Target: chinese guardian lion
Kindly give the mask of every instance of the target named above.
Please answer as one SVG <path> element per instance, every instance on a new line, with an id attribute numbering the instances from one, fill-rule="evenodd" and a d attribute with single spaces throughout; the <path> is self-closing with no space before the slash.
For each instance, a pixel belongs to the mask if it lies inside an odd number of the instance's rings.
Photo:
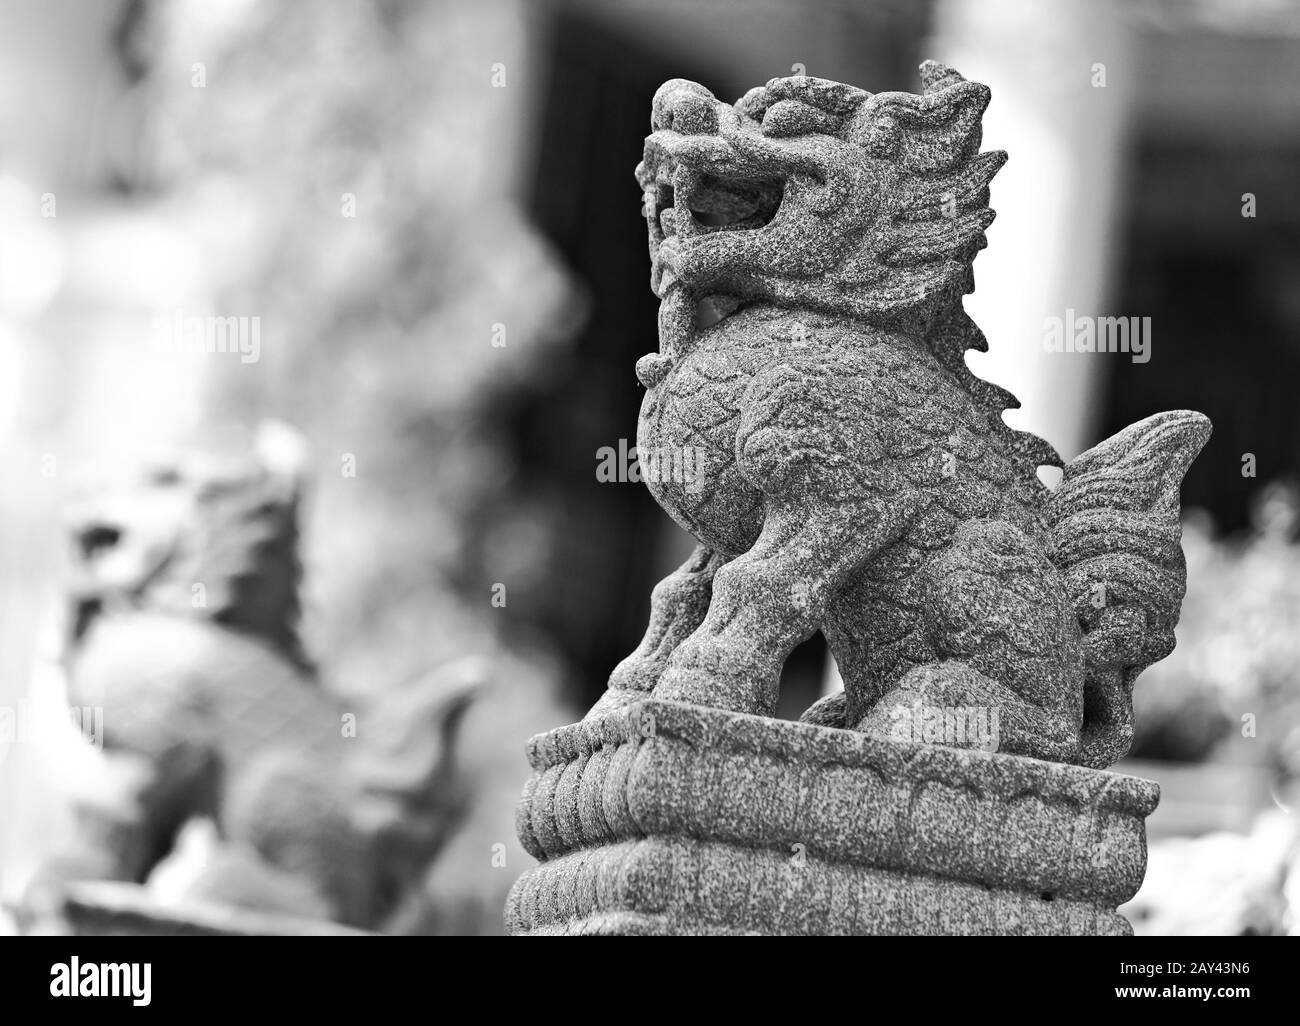
<path id="1" fill-rule="evenodd" d="M 1186 581 L 1179 522 L 1179 483 L 1211 432 L 1208 418 L 1189 410 L 1159 414 L 1131 426 L 1065 465 L 1047 441 L 1006 426 L 1002 413 L 1019 405 L 1009 393 L 973 375 L 963 356 L 988 344 L 962 307 L 990 221 L 989 183 L 1007 156 L 981 150 L 981 119 L 990 90 L 933 61 L 921 66 L 922 94 L 876 93 L 810 77 L 777 78 L 728 106 L 695 82 L 674 79 L 657 90 L 643 160 L 638 166 L 659 315 L 659 350 L 636 363 L 645 394 L 638 429 L 638 449 L 703 453 L 699 481 L 648 480 L 654 499 L 700 543 L 687 562 L 654 589 L 646 638 L 616 669 L 590 717 L 647 696 L 771 716 L 786 655 L 814 632 L 823 631 L 844 678 L 844 691 L 814 704 L 804 721 L 888 737 L 892 714 L 901 708 L 975 706 L 998 710 L 1000 752 L 1101 768 L 1125 755 L 1132 739 L 1131 689 L 1140 670 L 1170 653 Z M 1038 479 L 1043 466 L 1064 467 L 1054 491 Z"/>

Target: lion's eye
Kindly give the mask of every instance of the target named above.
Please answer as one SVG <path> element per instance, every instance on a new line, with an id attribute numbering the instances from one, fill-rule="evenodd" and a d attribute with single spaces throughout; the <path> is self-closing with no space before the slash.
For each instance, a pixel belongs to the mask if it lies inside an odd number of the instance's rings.
<path id="1" fill-rule="evenodd" d="M 779 208 L 782 196 L 782 183 L 778 180 L 726 179 L 706 174 L 689 196 L 687 205 L 698 224 L 707 228 L 751 229 L 761 227 L 771 221 Z"/>

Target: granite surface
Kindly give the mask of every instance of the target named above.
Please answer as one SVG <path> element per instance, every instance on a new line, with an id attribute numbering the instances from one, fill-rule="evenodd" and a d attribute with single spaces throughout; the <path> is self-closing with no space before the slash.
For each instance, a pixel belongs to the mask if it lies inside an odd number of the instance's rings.
<path id="1" fill-rule="evenodd" d="M 989 184 L 1007 155 L 981 151 L 981 119 L 991 93 L 936 62 L 924 63 L 921 94 L 877 93 L 805 76 L 775 79 L 726 105 L 699 84 L 676 78 L 657 90 L 638 178 L 648 230 L 652 288 L 659 298 L 659 349 L 636 363 L 644 397 L 636 444 L 650 493 L 698 543 L 687 562 L 654 589 L 645 639 L 612 673 L 607 691 L 582 723 L 543 734 L 529 745 L 534 772 L 519 809 L 518 834 L 539 862 L 511 892 L 506 924 L 513 933 L 1015 933 L 1032 935 L 1131 932 L 1115 908 L 1138 890 L 1146 865 L 1144 818 L 1157 804 L 1156 785 L 1101 772 L 1127 752 L 1133 733 L 1131 693 L 1138 673 L 1171 651 L 1186 580 L 1179 522 L 1179 484 L 1211 432 L 1208 419 L 1192 411 L 1163 412 L 1131 426 L 1065 465 L 1047 442 L 1006 425 L 1015 397 L 971 373 L 964 354 L 988 345 L 962 305 L 990 221 Z M 786 656 L 818 630 L 826 637 L 845 684 L 793 723 L 772 719 Z M 1054 491 L 1039 480 L 1044 465 L 1064 470 Z"/>
<path id="2" fill-rule="evenodd" d="M 648 228 L 652 287 L 660 298 L 658 351 L 636 365 L 645 394 L 638 430 L 638 451 L 654 498 L 700 543 L 686 564 L 656 588 L 645 640 L 614 672 L 595 716 L 644 694 L 765 715 L 775 710 L 781 667 L 794 646 L 821 630 L 845 679 L 845 692 L 808 714 L 811 721 L 888 736 L 930 709 L 998 718 L 997 750 L 1101 768 L 1119 759 L 1132 741 L 1131 688 L 1140 670 L 1169 652 L 1186 580 L 1179 533 L 1178 485 L 1210 433 L 1208 419 L 1190 410 L 1162 413 L 1134 425 L 1071 462 L 1054 493 L 1038 480 L 1038 468 L 1063 462 L 1044 440 L 1008 427 L 1001 417 L 1016 399 L 970 372 L 963 354 L 988 346 L 961 303 L 974 286 L 972 263 L 992 219 L 988 186 L 1006 154 L 979 151 L 989 89 L 931 61 L 921 66 L 922 94 L 876 93 L 805 76 L 773 80 L 727 105 L 696 83 L 672 79 L 653 98 L 650 134 L 637 173 Z"/>
<path id="3" fill-rule="evenodd" d="M 533 772 L 518 810 L 518 830 L 525 847 L 542 863 L 522 876 L 511 894 L 506 923 L 513 933 L 649 932 L 653 933 L 978 934 L 1128 933 L 1128 925 L 1114 910 L 1141 885 L 1146 856 L 1144 820 L 1159 799 L 1155 783 L 1027 758 L 874 738 L 860 733 L 649 698 L 598 718 L 550 731 L 529 743 Z"/>

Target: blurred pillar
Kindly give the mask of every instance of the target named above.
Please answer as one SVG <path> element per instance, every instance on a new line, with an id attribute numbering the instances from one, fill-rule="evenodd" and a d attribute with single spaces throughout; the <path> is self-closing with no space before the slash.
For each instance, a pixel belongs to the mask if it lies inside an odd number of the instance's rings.
<path id="1" fill-rule="evenodd" d="M 990 353 L 970 356 L 971 367 L 980 375 L 1012 390 L 1023 406 L 1006 417 L 1010 424 L 1045 436 L 1068 461 L 1090 444 L 1103 365 L 1112 355 L 1046 352 L 1042 344 L 1046 317 L 1064 317 L 1067 307 L 1086 315 L 1141 314 L 1104 308 L 1115 241 L 1128 124 L 1134 104 L 1131 31 L 1113 0 L 939 0 L 927 54 L 956 68 L 964 77 L 989 85 L 993 99 L 984 118 L 984 149 L 1005 149 L 1011 157 L 992 184 L 992 204 L 999 216 L 988 232 L 989 248 L 975 261 L 977 291 L 966 300 L 967 309 L 989 338 Z"/>
<path id="2" fill-rule="evenodd" d="M 992 204 L 998 216 L 988 232 L 989 247 L 975 261 L 977 291 L 966 299 L 966 308 L 989 340 L 990 352 L 969 354 L 969 365 L 978 375 L 1011 390 L 1023 406 L 1005 416 L 1010 425 L 1045 436 L 1068 462 L 1091 443 L 1105 361 L 1116 355 L 1046 352 L 1042 341 L 1047 317 L 1065 317 L 1068 308 L 1081 315 L 1139 315 L 1143 312 L 1105 308 L 1122 196 L 1126 136 L 1134 101 L 1133 38 L 1116 0 L 938 0 L 930 39 L 922 53 L 991 88 L 992 102 L 984 117 L 983 149 L 1005 149 L 1011 158 L 992 183 Z M 842 687 L 837 668 L 829 660 L 826 694 Z"/>
<path id="3" fill-rule="evenodd" d="M 49 318 L 66 299 L 69 248 L 63 220 L 98 180 L 104 158 L 101 118 L 122 84 L 109 45 L 125 3 L 84 4 L 73 0 L 48 0 L 39 4 L 0 0 L 0 158 L 0 445 L 3 473 L 0 477 L 0 896 L 9 901 L 39 839 L 56 816 L 47 798 L 71 763 L 37 749 L 61 728 L 72 736 L 60 693 L 44 673 L 39 697 L 28 687 L 38 666 L 53 667 L 53 620 L 59 589 L 59 489 L 69 447 L 64 423 L 75 419 L 88 437 L 102 432 L 106 422 L 82 416 L 85 335 Z"/>

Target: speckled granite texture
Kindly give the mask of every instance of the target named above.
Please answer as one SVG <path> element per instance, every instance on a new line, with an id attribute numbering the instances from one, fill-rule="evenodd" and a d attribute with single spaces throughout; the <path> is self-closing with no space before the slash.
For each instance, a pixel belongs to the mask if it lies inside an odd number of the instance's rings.
<path id="1" fill-rule="evenodd" d="M 765 715 L 775 710 L 781 668 L 792 647 L 821 630 L 846 680 L 844 691 L 808 713 L 809 720 L 886 736 L 920 707 L 997 709 L 1000 751 L 1102 768 L 1122 757 L 1132 739 L 1131 689 L 1138 672 L 1170 652 L 1186 580 L 1179 529 L 1179 484 L 1210 433 L 1208 419 L 1192 411 L 1158 413 L 1071 461 L 1054 493 L 1038 480 L 1037 469 L 1063 462 L 1046 441 L 1007 426 L 1001 415 L 1016 399 L 970 372 L 963 355 L 988 345 L 961 305 L 990 221 L 989 184 L 1006 154 L 979 151 L 989 89 L 931 61 L 921 67 L 923 94 L 878 93 L 807 77 L 775 79 L 729 106 L 692 81 L 672 80 L 658 90 L 638 177 L 648 229 L 652 287 L 660 298 L 659 349 L 636 365 L 645 392 L 637 448 L 652 495 L 700 544 L 688 563 L 657 587 L 644 642 L 614 672 L 594 716 L 645 694 Z"/>
<path id="2" fill-rule="evenodd" d="M 932 61 L 922 64 L 922 94 L 876 93 L 809 77 L 775 79 L 727 105 L 694 81 L 670 80 L 655 93 L 643 160 L 637 167 L 659 314 L 659 349 L 636 363 L 645 390 L 636 444 L 653 497 L 699 544 L 686 563 L 653 590 L 648 631 L 583 722 L 534 742 L 534 777 L 521 809 L 520 837 L 543 864 L 522 877 L 509 903 L 512 932 L 1128 933 L 1114 907 L 1137 890 L 1146 864 L 1143 819 L 1156 804 L 1155 786 L 1098 772 L 1125 755 L 1133 736 L 1131 689 L 1142 669 L 1171 652 L 1186 581 L 1179 520 L 1181 479 L 1211 433 L 1208 419 L 1192 410 L 1161 413 L 1134 424 L 1065 465 L 1049 444 L 1003 422 L 1015 398 L 971 373 L 964 354 L 988 345 L 962 305 L 990 221 L 989 184 L 1007 155 L 979 150 L 989 90 Z M 772 720 L 786 656 L 818 630 L 825 636 L 846 684 L 791 723 Z M 626 709 L 653 716 L 655 735 L 626 737 Z M 1043 465 L 1063 468 L 1055 491 L 1038 480 Z"/>
<path id="3" fill-rule="evenodd" d="M 540 865 L 524 873 L 511 893 L 506 922 L 512 933 L 1031 934 L 1121 934 L 1131 932 L 1114 908 L 1137 892 L 1146 866 L 1144 818 L 1156 805 L 1159 790 L 1152 782 L 1038 760 L 922 744 L 885 741 L 854 732 L 651 699 L 532 739 L 529 753 L 534 771 L 518 810 L 518 834 Z"/>

